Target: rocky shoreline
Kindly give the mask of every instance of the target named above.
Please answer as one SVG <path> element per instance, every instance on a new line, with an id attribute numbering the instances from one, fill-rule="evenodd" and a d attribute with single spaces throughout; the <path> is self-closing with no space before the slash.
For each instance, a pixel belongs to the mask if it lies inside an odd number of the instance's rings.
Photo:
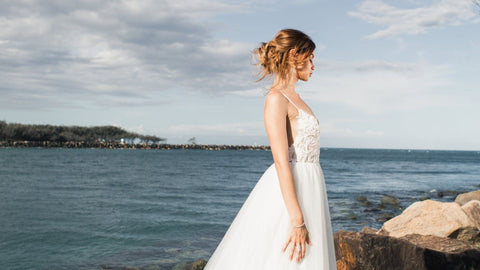
<path id="1" fill-rule="evenodd" d="M 480 269 L 480 190 L 460 194 L 456 197 L 455 202 L 441 202 L 428 199 L 413 203 L 399 215 L 385 222 L 379 231 L 365 226 L 361 232 L 338 231 L 334 236 L 338 270 L 369 269 L 407 269 L 430 270 L 455 269 L 476 270 Z"/>
<path id="2" fill-rule="evenodd" d="M 387 220 L 379 230 L 365 226 L 361 232 L 347 231 L 339 231 L 334 234 L 335 250 L 338 270 L 385 270 L 394 269 L 417 270 L 480 270 L 480 190 L 458 194 L 454 202 L 441 202 L 429 199 L 413 203 L 400 214 Z M 201 259 L 193 263 L 177 265 L 173 270 L 202 270 L 207 261 Z M 383 197 L 382 204 L 393 206 L 398 205 L 398 199 L 392 196 Z M 366 198 L 360 197 L 356 199 L 368 205 Z"/>
<path id="3" fill-rule="evenodd" d="M 73 141 L 60 142 L 52 141 L 0 141 L 0 148 L 81 148 L 117 149 L 135 149 L 152 150 L 150 149 L 163 150 L 188 149 L 203 150 L 270 150 L 270 146 L 260 145 L 223 145 L 201 144 L 148 144 L 146 143 L 138 144 L 115 142 L 89 142 L 79 141 L 81 142 Z"/>

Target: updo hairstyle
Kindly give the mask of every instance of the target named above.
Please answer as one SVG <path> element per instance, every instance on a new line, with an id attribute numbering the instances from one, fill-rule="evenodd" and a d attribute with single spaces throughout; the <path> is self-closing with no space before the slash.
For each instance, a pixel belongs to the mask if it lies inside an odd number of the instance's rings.
<path id="1" fill-rule="evenodd" d="M 284 80 L 287 80 L 291 73 L 292 68 L 302 64 L 314 51 L 316 46 L 309 36 L 299 30 L 291 29 L 284 29 L 279 31 L 273 39 L 267 43 L 262 42 L 260 47 L 255 49 L 253 53 L 258 57 L 258 65 L 261 66 L 260 77 L 257 81 L 260 81 L 266 77 L 275 74 Z"/>

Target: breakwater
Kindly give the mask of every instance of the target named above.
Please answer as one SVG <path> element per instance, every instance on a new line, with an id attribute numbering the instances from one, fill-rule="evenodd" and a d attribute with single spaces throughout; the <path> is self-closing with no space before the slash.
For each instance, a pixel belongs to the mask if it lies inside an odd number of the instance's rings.
<path id="1" fill-rule="evenodd" d="M 143 149 L 147 150 L 154 149 L 162 150 L 185 149 L 210 150 L 270 150 L 270 146 L 260 145 L 226 145 L 204 144 L 152 144 L 142 143 L 138 144 L 115 142 L 100 142 L 68 141 L 64 142 L 48 141 L 0 141 L 0 148 L 31 148 L 29 147 L 38 148 L 88 148 L 111 149 Z"/>

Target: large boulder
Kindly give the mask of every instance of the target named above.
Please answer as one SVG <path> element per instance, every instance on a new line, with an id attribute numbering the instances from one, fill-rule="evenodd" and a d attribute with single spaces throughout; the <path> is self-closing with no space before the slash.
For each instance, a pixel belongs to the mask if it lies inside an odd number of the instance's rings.
<path id="1" fill-rule="evenodd" d="M 462 229 L 471 227 L 475 227 L 475 225 L 469 218 L 462 209 L 458 203 L 446 203 L 430 200 L 424 200 L 426 201 L 416 202 L 411 205 L 400 215 L 384 223 L 384 224 L 377 234 L 389 235 L 395 237 L 401 237 L 409 234 L 432 235 L 442 237 L 448 237 Z"/>
<path id="2" fill-rule="evenodd" d="M 461 205 L 463 205 L 467 203 L 472 200 L 480 200 L 480 190 L 476 190 L 478 191 L 467 192 L 469 193 L 464 193 L 460 194 L 456 197 L 455 202 Z"/>
<path id="3" fill-rule="evenodd" d="M 478 200 L 472 200 L 462 206 L 461 208 L 470 219 L 475 226 L 476 226 L 479 231 L 480 229 L 480 201 Z"/>
<path id="4" fill-rule="evenodd" d="M 436 270 L 459 269 L 471 270 L 480 269 L 480 250 L 464 242 L 454 239 L 420 235 L 416 234 L 398 238 L 382 235 L 357 232 L 339 231 L 334 234 L 335 250 L 338 270 L 376 270 L 380 269 L 417 270 Z"/>

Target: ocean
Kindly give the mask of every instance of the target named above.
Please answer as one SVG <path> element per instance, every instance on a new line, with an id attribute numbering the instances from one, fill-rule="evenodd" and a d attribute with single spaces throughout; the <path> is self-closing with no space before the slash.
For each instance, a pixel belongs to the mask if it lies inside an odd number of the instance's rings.
<path id="1" fill-rule="evenodd" d="M 208 259 L 246 198 L 262 174 L 272 164 L 271 151 L 238 151 L 230 150 L 216 151 L 194 150 L 138 150 L 5 148 L 0 150 L 0 269 L 14 270 L 37 269 L 112 269 L 126 267 L 141 269 L 171 269 L 202 258 Z M 398 214 L 413 202 L 429 198 L 441 201 L 453 201 L 458 193 L 480 189 L 480 151 L 389 150 L 322 148 L 320 160 L 325 175 L 334 231 L 343 230 L 359 231 L 365 226 L 379 229 L 385 219 Z M 386 195 L 399 199 L 399 205 L 381 204 Z"/>

